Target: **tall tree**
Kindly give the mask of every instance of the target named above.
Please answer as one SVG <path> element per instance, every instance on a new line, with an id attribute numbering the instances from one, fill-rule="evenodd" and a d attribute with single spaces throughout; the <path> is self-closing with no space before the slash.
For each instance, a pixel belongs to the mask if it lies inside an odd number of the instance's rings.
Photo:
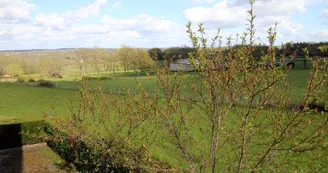
<path id="1" fill-rule="evenodd" d="M 164 60 L 164 54 L 162 50 L 158 48 L 151 48 L 153 49 L 149 49 L 148 52 L 150 57 L 154 60 Z"/>
<path id="2" fill-rule="evenodd" d="M 132 59 L 135 57 L 135 49 L 131 47 L 124 45 L 122 45 L 118 52 L 120 60 L 123 66 L 125 72 L 128 72 L 130 69 Z"/>
<path id="3" fill-rule="evenodd" d="M 154 60 L 150 57 L 148 52 L 144 49 L 138 49 L 137 53 L 138 65 L 138 69 L 141 70 L 146 70 L 152 68 L 154 65 Z"/>
<path id="4" fill-rule="evenodd" d="M 88 71 L 88 49 L 84 48 L 76 48 L 74 54 L 75 52 L 74 60 L 75 60 L 77 65 L 80 70 L 82 76 L 84 76 Z"/>
<path id="5" fill-rule="evenodd" d="M 90 59 L 91 63 L 92 67 L 93 66 L 96 73 L 99 74 L 100 70 L 100 65 L 101 61 L 103 61 L 105 56 L 105 52 L 104 49 L 100 48 L 96 46 L 95 46 L 92 51 Z"/>

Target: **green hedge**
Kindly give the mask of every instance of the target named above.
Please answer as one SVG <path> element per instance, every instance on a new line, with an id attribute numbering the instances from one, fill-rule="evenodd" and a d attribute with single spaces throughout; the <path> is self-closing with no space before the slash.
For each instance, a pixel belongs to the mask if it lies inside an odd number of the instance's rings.
<path id="1" fill-rule="evenodd" d="M 0 149 L 4 149 L 16 147 L 20 147 L 27 144 L 34 144 L 46 141 L 48 146 L 51 148 L 63 159 L 74 164 L 76 168 L 79 172 L 120 172 L 127 173 L 131 171 L 122 165 L 117 165 L 113 166 L 111 162 L 111 156 L 107 154 L 103 150 L 93 147 L 87 146 L 82 140 L 75 139 L 63 132 L 58 129 L 53 128 L 50 124 L 43 121 L 36 121 L 34 122 L 28 122 L 17 124 L 0 125 Z M 134 172 L 142 172 L 142 170 L 131 170 Z"/>
<path id="2" fill-rule="evenodd" d="M 111 165 L 111 159 L 108 155 L 103 154 L 104 152 L 93 147 L 87 146 L 84 142 L 80 140 L 74 139 L 65 133 L 58 130 L 60 129 L 55 129 L 48 124 L 43 130 L 48 136 L 47 145 L 51 148 L 66 161 L 74 164 L 76 168 L 79 172 L 118 172 L 127 173 L 131 171 L 123 166 L 115 166 Z M 133 172 L 141 172 L 137 170 L 133 170 Z"/>

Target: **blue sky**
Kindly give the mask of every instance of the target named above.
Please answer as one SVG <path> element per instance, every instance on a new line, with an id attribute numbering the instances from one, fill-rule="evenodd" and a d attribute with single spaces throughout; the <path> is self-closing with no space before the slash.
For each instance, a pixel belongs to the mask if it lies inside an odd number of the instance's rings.
<path id="1" fill-rule="evenodd" d="M 249 7 L 248 0 L 0 0 L 0 50 L 13 49 L 43 49 L 85 47 L 91 47 L 96 46 L 108 48 L 117 48 L 123 44 L 138 47 L 168 47 L 189 45 L 185 26 L 188 21 L 195 23 L 204 22 L 209 37 L 213 36 L 217 28 L 221 28 L 223 38 L 236 35 L 245 31 L 245 27 L 247 15 L 246 11 Z M 292 41 L 297 42 L 304 41 L 309 42 L 328 41 L 328 0 L 255 0 L 254 9 L 257 16 L 256 21 L 257 36 L 265 43 L 266 37 L 266 29 L 278 21 L 278 36 L 277 43 Z"/>

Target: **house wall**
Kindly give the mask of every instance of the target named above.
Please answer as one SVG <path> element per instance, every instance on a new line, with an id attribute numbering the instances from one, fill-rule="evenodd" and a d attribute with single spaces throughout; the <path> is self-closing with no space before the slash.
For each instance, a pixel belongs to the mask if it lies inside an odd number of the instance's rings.
<path id="1" fill-rule="evenodd" d="M 171 63 L 170 66 L 170 71 L 176 71 L 180 70 L 185 71 L 193 71 L 194 69 L 192 65 L 190 64 L 179 64 Z"/>

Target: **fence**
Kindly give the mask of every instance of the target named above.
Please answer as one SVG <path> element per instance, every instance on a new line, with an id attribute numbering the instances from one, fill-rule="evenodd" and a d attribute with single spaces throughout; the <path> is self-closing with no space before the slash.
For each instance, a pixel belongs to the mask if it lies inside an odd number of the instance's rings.
<path id="1" fill-rule="evenodd" d="M 311 69 L 312 67 L 312 63 L 308 60 L 305 58 L 295 58 L 292 62 L 290 59 L 286 59 L 285 62 L 284 66 L 285 65 L 287 65 L 289 63 L 293 63 L 295 69 Z M 280 61 L 281 60 L 277 59 L 277 62 L 280 66 L 279 62 L 280 64 Z M 324 59 L 328 60 L 328 57 L 324 58 Z"/>

